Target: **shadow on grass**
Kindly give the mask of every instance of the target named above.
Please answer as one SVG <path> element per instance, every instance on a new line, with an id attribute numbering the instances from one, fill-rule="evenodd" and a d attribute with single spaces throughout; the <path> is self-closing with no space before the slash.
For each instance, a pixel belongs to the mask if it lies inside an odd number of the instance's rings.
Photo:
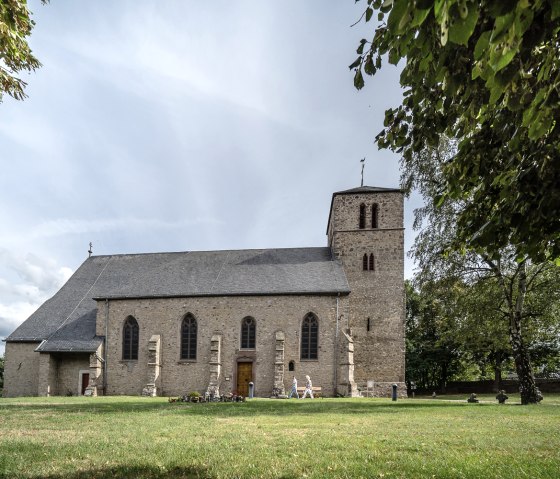
<path id="1" fill-rule="evenodd" d="M 40 479 L 192 479 L 210 479 L 215 477 L 202 468 L 190 467 L 178 467 L 167 469 L 150 466 L 129 466 L 123 465 L 104 468 L 94 469 L 65 473 L 55 473 L 47 475 L 41 475 Z M 20 476 L 11 474 L 7 475 L 0 472 L 0 479 L 15 479 L 19 477 L 27 479 L 33 478 L 37 478 L 40 476 L 30 476 L 26 474 Z"/>

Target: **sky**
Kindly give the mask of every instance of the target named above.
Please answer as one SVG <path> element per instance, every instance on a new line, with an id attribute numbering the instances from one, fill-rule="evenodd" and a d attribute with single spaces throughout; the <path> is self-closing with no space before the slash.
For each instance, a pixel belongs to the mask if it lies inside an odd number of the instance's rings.
<path id="1" fill-rule="evenodd" d="M 0 106 L 0 339 L 8 335 L 62 285 L 87 257 L 90 241 L 95 255 L 174 251 L 327 246 L 326 228 L 332 192 L 360 186 L 360 159 L 366 157 L 364 185 L 399 187 L 398 156 L 377 149 L 373 138 L 383 127 L 383 111 L 400 103 L 399 68 L 387 65 L 359 92 L 355 90 L 348 65 L 354 61 L 360 38 L 371 37 L 373 27 L 362 23 L 352 27 L 362 13 L 364 2 L 311 0 L 208 2 L 162 0 L 77 2 L 73 0 L 55 0 L 46 5 L 34 0 L 29 3 L 36 25 L 29 42 L 43 67 L 24 78 L 29 98 L 20 103 L 6 96 Z M 412 211 L 419 199 L 413 197 L 405 203 L 405 246 L 408 250 L 413 242 Z M 413 265 L 407 257 L 405 276 L 411 277 Z"/>

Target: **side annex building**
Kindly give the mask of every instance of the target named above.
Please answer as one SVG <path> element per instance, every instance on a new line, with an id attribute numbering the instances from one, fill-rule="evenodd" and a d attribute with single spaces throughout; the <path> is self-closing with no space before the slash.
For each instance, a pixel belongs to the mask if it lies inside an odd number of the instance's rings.
<path id="1" fill-rule="evenodd" d="M 6 338 L 4 396 L 111 395 L 175 396 L 192 392 L 219 394 L 232 392 L 247 395 L 249 382 L 253 382 L 255 396 L 268 397 L 283 395 L 295 375 L 301 382 L 307 374 L 326 396 L 357 396 L 361 390 L 375 396 L 390 396 L 392 384 L 397 383 L 400 396 L 405 394 L 403 192 L 397 189 L 364 186 L 333 193 L 327 229 L 328 247 L 93 256 L 87 259 L 60 290 Z"/>

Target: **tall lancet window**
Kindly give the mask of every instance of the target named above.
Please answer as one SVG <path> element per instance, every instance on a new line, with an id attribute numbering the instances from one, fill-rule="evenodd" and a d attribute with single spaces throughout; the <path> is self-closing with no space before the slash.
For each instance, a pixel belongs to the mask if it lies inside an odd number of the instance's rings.
<path id="1" fill-rule="evenodd" d="M 372 254 L 370 254 L 369 259 L 369 269 L 370 271 L 374 271 L 375 269 L 374 255 Z"/>
<path id="2" fill-rule="evenodd" d="M 365 228 L 366 220 L 366 208 L 365 204 L 362 203 L 360 206 L 359 219 L 359 229 L 363 229 Z"/>
<path id="3" fill-rule="evenodd" d="M 372 228 L 374 229 L 378 228 L 378 206 L 377 204 L 373 204 L 372 209 Z"/>
<path id="4" fill-rule="evenodd" d="M 302 321 L 301 342 L 301 359 L 313 360 L 318 358 L 318 318 L 312 313 L 308 313 Z"/>
<path id="5" fill-rule="evenodd" d="M 138 360 L 139 335 L 139 327 L 136 319 L 130 316 L 125 320 L 123 327 L 123 332 L 122 355 L 123 360 Z"/>
<path id="6" fill-rule="evenodd" d="M 182 322 L 181 327 L 181 359 L 191 360 L 195 360 L 197 356 L 197 322 L 195 317 L 191 313 L 187 313 Z"/>
<path id="7" fill-rule="evenodd" d="M 256 341 L 256 322 L 254 318 L 250 317 L 245 317 L 242 322 L 241 333 L 241 349 L 255 349 Z"/>
<path id="8" fill-rule="evenodd" d="M 368 256 L 369 255 L 365 254 L 363 256 L 363 270 L 366 271 L 368 270 Z"/>

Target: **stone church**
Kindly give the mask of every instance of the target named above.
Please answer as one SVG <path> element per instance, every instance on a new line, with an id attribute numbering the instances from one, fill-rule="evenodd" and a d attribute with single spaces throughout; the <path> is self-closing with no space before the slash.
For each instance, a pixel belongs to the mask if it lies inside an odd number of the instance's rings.
<path id="1" fill-rule="evenodd" d="M 307 374 L 326 396 L 389 395 L 394 382 L 404 396 L 404 252 L 403 197 L 402 190 L 364 186 L 333 193 L 327 227 L 328 247 L 188 252 L 96 256 L 87 259 L 62 288 L 6 338 L 4 396 L 93 395 L 124 395 L 175 396 L 194 391 L 217 394 L 234 393 L 247 395 L 249 382 L 253 382 L 255 397 L 281 396 L 290 386 L 294 375 L 302 384 Z"/>

